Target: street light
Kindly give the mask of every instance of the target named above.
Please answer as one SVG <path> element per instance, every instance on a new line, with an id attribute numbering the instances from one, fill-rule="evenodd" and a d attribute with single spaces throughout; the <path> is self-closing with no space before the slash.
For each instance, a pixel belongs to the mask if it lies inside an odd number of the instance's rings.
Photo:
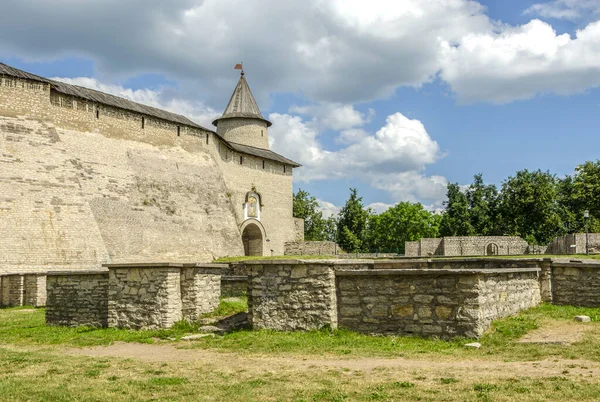
<path id="1" fill-rule="evenodd" d="M 586 234 L 586 255 L 589 255 L 589 241 L 588 228 L 589 214 L 589 210 L 585 210 L 584 213 L 584 218 Z"/>

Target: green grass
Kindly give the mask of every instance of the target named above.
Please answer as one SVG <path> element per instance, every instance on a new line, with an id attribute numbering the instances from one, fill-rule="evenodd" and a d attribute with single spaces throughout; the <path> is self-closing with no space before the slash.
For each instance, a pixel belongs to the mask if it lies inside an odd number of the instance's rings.
<path id="1" fill-rule="evenodd" d="M 204 314 L 202 317 L 206 318 L 211 317 L 218 317 L 229 316 L 241 312 L 247 311 L 248 307 L 246 295 L 241 297 L 227 298 L 222 298 L 219 307 L 211 313 Z"/>
<path id="2" fill-rule="evenodd" d="M 373 337 L 341 329 L 288 333 L 269 331 L 238 331 L 223 336 L 186 343 L 168 340 L 196 330 L 197 324 L 179 323 L 173 329 L 158 331 L 135 331 L 108 329 L 48 327 L 44 322 L 44 310 L 0 309 L 0 401 L 189 401 L 261 401 L 265 400 L 322 401 L 436 400 L 459 401 L 503 400 L 508 401 L 537 400 L 600 400 L 600 384 L 596 378 L 568 373 L 583 369 L 581 360 L 591 360 L 584 365 L 591 367 L 600 362 L 600 309 L 542 305 L 517 315 L 494 322 L 489 332 L 479 340 L 483 346 L 477 350 L 463 348 L 468 339 L 443 340 L 402 337 Z M 157 338 L 176 346 L 226 352 L 229 358 L 207 360 L 146 362 L 130 359 L 64 355 L 63 347 L 105 345 L 118 341 L 153 343 Z M 384 367 L 368 370 L 302 365 L 304 361 L 322 359 L 324 355 L 330 358 L 358 361 L 368 357 L 401 358 L 432 361 L 465 362 L 465 371 L 439 371 L 392 369 Z M 591 328 L 583 340 L 571 346 L 543 345 L 525 345 L 515 342 L 519 337 L 549 321 L 572 321 L 573 315 L 584 315 L 592 317 Z M 534 361 L 542 359 L 559 360 L 578 359 L 573 365 L 563 364 L 568 370 L 547 376 L 493 375 L 483 370 L 468 370 L 472 362 Z M 218 314 L 234 313 L 245 308 L 245 300 L 222 300 Z"/>

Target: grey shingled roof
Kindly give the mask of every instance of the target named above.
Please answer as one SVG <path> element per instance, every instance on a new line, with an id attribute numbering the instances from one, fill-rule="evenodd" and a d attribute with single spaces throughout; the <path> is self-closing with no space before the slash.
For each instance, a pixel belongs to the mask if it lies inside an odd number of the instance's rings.
<path id="1" fill-rule="evenodd" d="M 213 125 L 217 126 L 219 121 L 222 120 L 232 118 L 252 118 L 262 120 L 270 127 L 272 123 L 263 117 L 246 80 L 243 71 L 237 85 L 233 92 L 232 96 L 222 116 L 213 121 Z"/>
<path id="2" fill-rule="evenodd" d="M 238 152 L 249 154 L 260 158 L 273 160 L 281 163 L 289 165 L 294 167 L 298 167 L 303 166 L 274 152 L 269 150 L 245 145 L 236 143 L 228 142 L 232 149 Z"/>
<path id="3" fill-rule="evenodd" d="M 0 62 L 0 75 L 4 75 L 46 83 L 50 84 L 52 88 L 58 92 L 114 107 L 139 113 L 175 123 L 197 128 L 213 133 L 226 145 L 230 148 L 239 152 L 275 161 L 297 167 L 301 165 L 282 156 L 272 151 L 229 142 L 212 130 L 208 129 L 193 122 L 184 116 L 169 112 L 156 108 L 134 102 L 109 94 L 75 85 L 69 84 L 47 79 L 12 67 Z M 242 80 L 246 88 L 241 92 L 248 93 L 254 106 L 258 112 L 258 116 L 249 112 L 246 112 L 250 114 L 236 117 L 246 117 L 259 118 L 267 122 L 269 126 L 272 124 L 263 118 L 250 91 L 245 79 Z M 246 95 L 242 94 L 242 99 L 248 99 Z M 248 104 L 241 109 L 246 110 Z M 231 100 L 226 112 L 232 103 Z M 232 100 L 235 96 L 235 91 L 232 97 Z M 244 105 L 249 101 L 243 101 Z"/>

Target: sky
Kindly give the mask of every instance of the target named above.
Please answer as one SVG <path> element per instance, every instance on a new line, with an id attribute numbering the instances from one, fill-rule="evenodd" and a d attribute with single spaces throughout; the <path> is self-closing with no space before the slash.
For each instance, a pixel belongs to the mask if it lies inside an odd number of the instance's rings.
<path id="1" fill-rule="evenodd" d="M 466 185 L 480 172 L 486 182 L 501 185 L 502 181 L 520 169 L 546 169 L 560 177 L 572 173 L 577 165 L 600 156 L 600 0 L 480 0 L 169 0 L 3 0 L 0 18 L 0 61 L 39 75 L 89 87 L 185 115 L 212 130 L 211 121 L 222 113 L 240 75 L 232 67 L 242 61 L 247 79 L 263 113 L 273 124 L 269 132 L 271 149 L 304 165 L 294 171 L 294 189 L 304 189 L 317 198 L 325 214 L 335 213 L 347 200 L 351 186 L 357 188 L 365 204 L 380 212 L 401 201 L 420 202 L 431 210 L 442 208 L 448 181 Z"/>

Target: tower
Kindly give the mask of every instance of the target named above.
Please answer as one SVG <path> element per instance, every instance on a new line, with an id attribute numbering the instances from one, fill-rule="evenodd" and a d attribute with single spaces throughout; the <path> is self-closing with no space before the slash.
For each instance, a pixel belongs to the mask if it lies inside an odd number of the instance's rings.
<path id="1" fill-rule="evenodd" d="M 242 69 L 240 79 L 222 116 L 214 120 L 213 123 L 217 128 L 217 133 L 230 142 L 269 150 L 268 133 L 268 128 L 273 124 L 263 117 L 246 80 L 245 75 Z"/>

